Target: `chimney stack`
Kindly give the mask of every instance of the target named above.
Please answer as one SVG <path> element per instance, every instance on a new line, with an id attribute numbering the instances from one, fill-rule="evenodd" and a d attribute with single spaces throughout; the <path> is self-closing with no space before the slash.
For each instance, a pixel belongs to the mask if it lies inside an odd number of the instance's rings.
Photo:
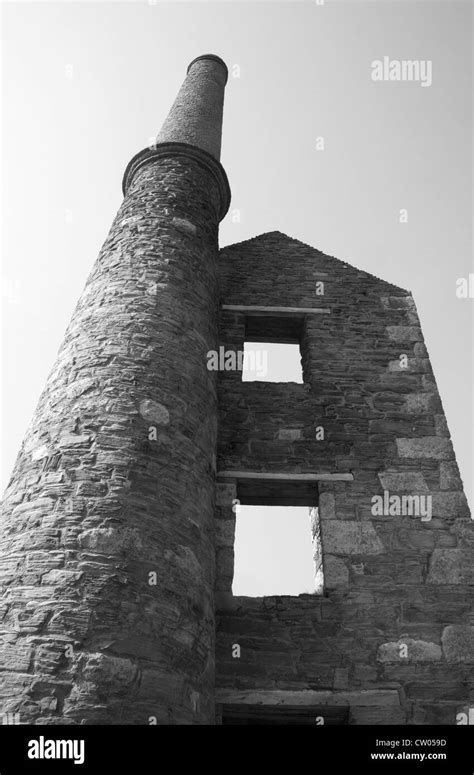
<path id="1" fill-rule="evenodd" d="M 227 66 L 219 57 L 212 55 L 203 55 L 193 60 L 188 67 L 187 75 L 164 124 L 157 137 L 157 144 L 174 142 L 188 144 L 207 152 L 218 161 L 220 161 L 224 91 L 228 76 Z"/>
<path id="2" fill-rule="evenodd" d="M 228 76 L 227 66 L 218 56 L 207 54 L 196 58 L 189 64 L 186 77 L 153 146 L 138 153 L 130 162 L 124 174 L 123 185 L 124 194 L 126 193 L 136 170 L 150 159 L 171 154 L 176 156 L 184 154 L 194 158 L 207 168 L 214 176 L 219 187 L 221 201 L 219 211 L 219 221 L 223 218 L 227 212 L 230 202 L 230 190 L 226 175 L 220 163 L 224 94 Z"/>
<path id="3" fill-rule="evenodd" d="M 21 449 L 5 495 L 0 548 L 4 641 L 0 649 L 0 692 L 3 712 L 18 713 L 20 724 L 214 724 L 214 504 L 217 419 L 216 374 L 207 370 L 207 352 L 217 348 L 217 279 L 218 225 L 230 203 L 230 189 L 219 159 L 226 66 L 218 57 L 207 55 L 194 60 L 155 146 L 140 152 L 130 162 L 124 176 L 124 199 L 79 301 Z"/>

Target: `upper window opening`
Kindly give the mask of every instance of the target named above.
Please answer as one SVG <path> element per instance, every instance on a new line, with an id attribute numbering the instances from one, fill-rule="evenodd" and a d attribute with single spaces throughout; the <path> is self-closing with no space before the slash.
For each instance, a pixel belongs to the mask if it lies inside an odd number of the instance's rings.
<path id="1" fill-rule="evenodd" d="M 268 382 L 288 382 L 303 383 L 303 377 L 300 348 L 297 344 L 288 344 L 264 342 L 244 342 L 242 376 L 242 381 L 249 382 L 257 381 Z"/>
<path id="2" fill-rule="evenodd" d="M 303 383 L 303 376 L 300 347 L 304 320 L 302 316 L 298 317 L 285 316 L 277 317 L 270 315 L 247 315 L 245 319 L 245 335 L 242 377 L 242 381 L 285 382 Z"/>

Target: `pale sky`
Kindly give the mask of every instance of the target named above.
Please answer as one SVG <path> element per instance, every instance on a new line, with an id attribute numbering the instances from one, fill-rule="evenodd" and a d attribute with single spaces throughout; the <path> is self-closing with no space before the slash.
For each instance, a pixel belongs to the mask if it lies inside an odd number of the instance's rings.
<path id="1" fill-rule="evenodd" d="M 236 515 L 234 582 L 232 588 L 234 595 L 247 595 L 254 596 L 315 594 L 315 576 L 312 553 L 310 510 L 308 507 L 297 507 L 239 506 Z M 291 572 L 285 571 L 289 567 Z"/>
<path id="2" fill-rule="evenodd" d="M 472 255 L 472 131 L 471 4 L 452 2 L 313 2 L 146 2 L 132 2 L 2 2 L 2 252 L 3 334 L 2 338 L 3 486 L 7 483 L 15 457 L 78 298 L 121 201 L 121 179 L 128 160 L 155 136 L 184 78 L 189 61 L 203 53 L 219 54 L 231 70 L 225 100 L 222 161 L 232 188 L 232 205 L 220 231 L 221 247 L 276 229 L 413 292 L 468 497 L 472 498 L 473 442 L 473 299 L 456 298 L 456 281 L 474 271 Z M 426 88 L 418 82 L 373 82 L 371 63 L 384 57 L 432 62 L 432 85 Z M 400 223 L 400 209 L 407 209 L 408 223 Z M 317 150 L 318 138 L 323 138 L 324 149 Z"/>

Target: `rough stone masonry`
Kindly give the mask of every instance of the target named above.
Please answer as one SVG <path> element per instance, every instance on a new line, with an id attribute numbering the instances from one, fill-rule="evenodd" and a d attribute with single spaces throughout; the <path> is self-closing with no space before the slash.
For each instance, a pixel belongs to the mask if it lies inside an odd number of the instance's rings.
<path id="1" fill-rule="evenodd" d="M 406 291 L 389 284 L 276 231 L 220 250 L 220 290 L 223 307 L 220 320 L 220 344 L 239 350 L 247 338 L 269 341 L 283 340 L 289 334 L 300 341 L 304 384 L 245 382 L 233 371 L 220 372 L 218 470 L 216 525 L 218 633 L 217 642 L 217 699 L 225 720 L 226 711 L 241 719 L 259 704 L 276 709 L 306 707 L 313 724 L 317 715 L 348 724 L 457 724 L 474 702 L 474 532 L 443 410 L 412 296 Z M 257 500 L 255 483 L 265 488 L 268 482 L 247 479 L 248 471 L 264 475 L 320 475 L 313 505 L 318 505 L 325 594 L 290 597 L 242 598 L 232 596 L 233 540 L 236 516 L 234 502 L 294 505 L 304 483 L 275 478 L 265 501 Z M 373 501 L 387 493 L 392 498 L 431 496 L 432 518 L 422 519 L 423 514 L 378 513 Z M 240 644 L 240 659 L 233 658 L 232 644 Z M 345 722 L 337 720 L 337 709 L 346 708 Z M 278 334 L 276 315 L 287 324 Z M 274 308 L 264 317 L 255 311 L 265 307 Z"/>
<path id="2" fill-rule="evenodd" d="M 124 176 L 124 200 L 82 294 L 19 455 L 5 498 L 0 547 L 1 616 L 0 675 L 1 712 L 19 713 L 21 723 L 200 724 L 214 719 L 214 556 L 213 523 L 217 429 L 217 378 L 206 369 L 206 352 L 217 343 L 218 286 L 217 281 L 218 223 L 227 210 L 230 196 L 227 180 L 219 161 L 223 96 L 227 73 L 225 64 L 211 56 L 194 60 L 157 144 L 134 157 Z"/>
<path id="3" fill-rule="evenodd" d="M 271 723 L 291 723 L 291 718 L 323 718 L 329 723 L 452 724 L 474 704 L 473 526 L 412 295 L 276 231 L 218 251 L 218 226 L 230 204 L 229 184 L 219 160 L 226 65 L 209 54 L 194 60 L 155 145 L 134 156 L 125 173 L 123 202 L 80 299 L 19 454 L 5 497 L 0 536 L 0 713 L 34 724 L 199 724 L 242 723 L 259 716 Z M 305 504 L 314 509 L 314 536 L 325 576 L 320 594 L 244 599 L 232 595 L 235 519 L 236 503 Z M 241 350 L 245 341 L 292 342 L 300 344 L 304 384 L 243 382 L 240 372 L 208 370 L 207 353 L 220 347 Z M 384 494 L 432 497 L 431 519 L 373 511 L 373 498 Z"/>

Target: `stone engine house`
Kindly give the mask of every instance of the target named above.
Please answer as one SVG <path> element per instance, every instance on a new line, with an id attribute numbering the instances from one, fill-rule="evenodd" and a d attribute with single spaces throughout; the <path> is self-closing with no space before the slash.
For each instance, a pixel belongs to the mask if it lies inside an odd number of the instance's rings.
<path id="1" fill-rule="evenodd" d="M 456 724 L 474 703 L 473 526 L 412 294 L 276 231 L 218 250 L 218 226 L 230 206 L 230 188 L 219 157 L 227 67 L 219 57 L 207 55 L 194 59 L 157 141 L 131 160 L 124 175 L 124 199 L 77 306 L 20 451 L 5 496 L 0 536 L 0 713 L 23 724 Z M 255 598 L 232 596 L 236 504 L 301 505 L 311 508 L 317 590 L 314 594 Z M 209 370 L 206 355 L 222 346 L 237 353 L 247 341 L 297 343 L 300 347 L 304 383 L 243 382 L 241 371 Z M 396 502 L 414 505 L 420 496 L 431 497 L 431 514 L 397 513 Z"/>

